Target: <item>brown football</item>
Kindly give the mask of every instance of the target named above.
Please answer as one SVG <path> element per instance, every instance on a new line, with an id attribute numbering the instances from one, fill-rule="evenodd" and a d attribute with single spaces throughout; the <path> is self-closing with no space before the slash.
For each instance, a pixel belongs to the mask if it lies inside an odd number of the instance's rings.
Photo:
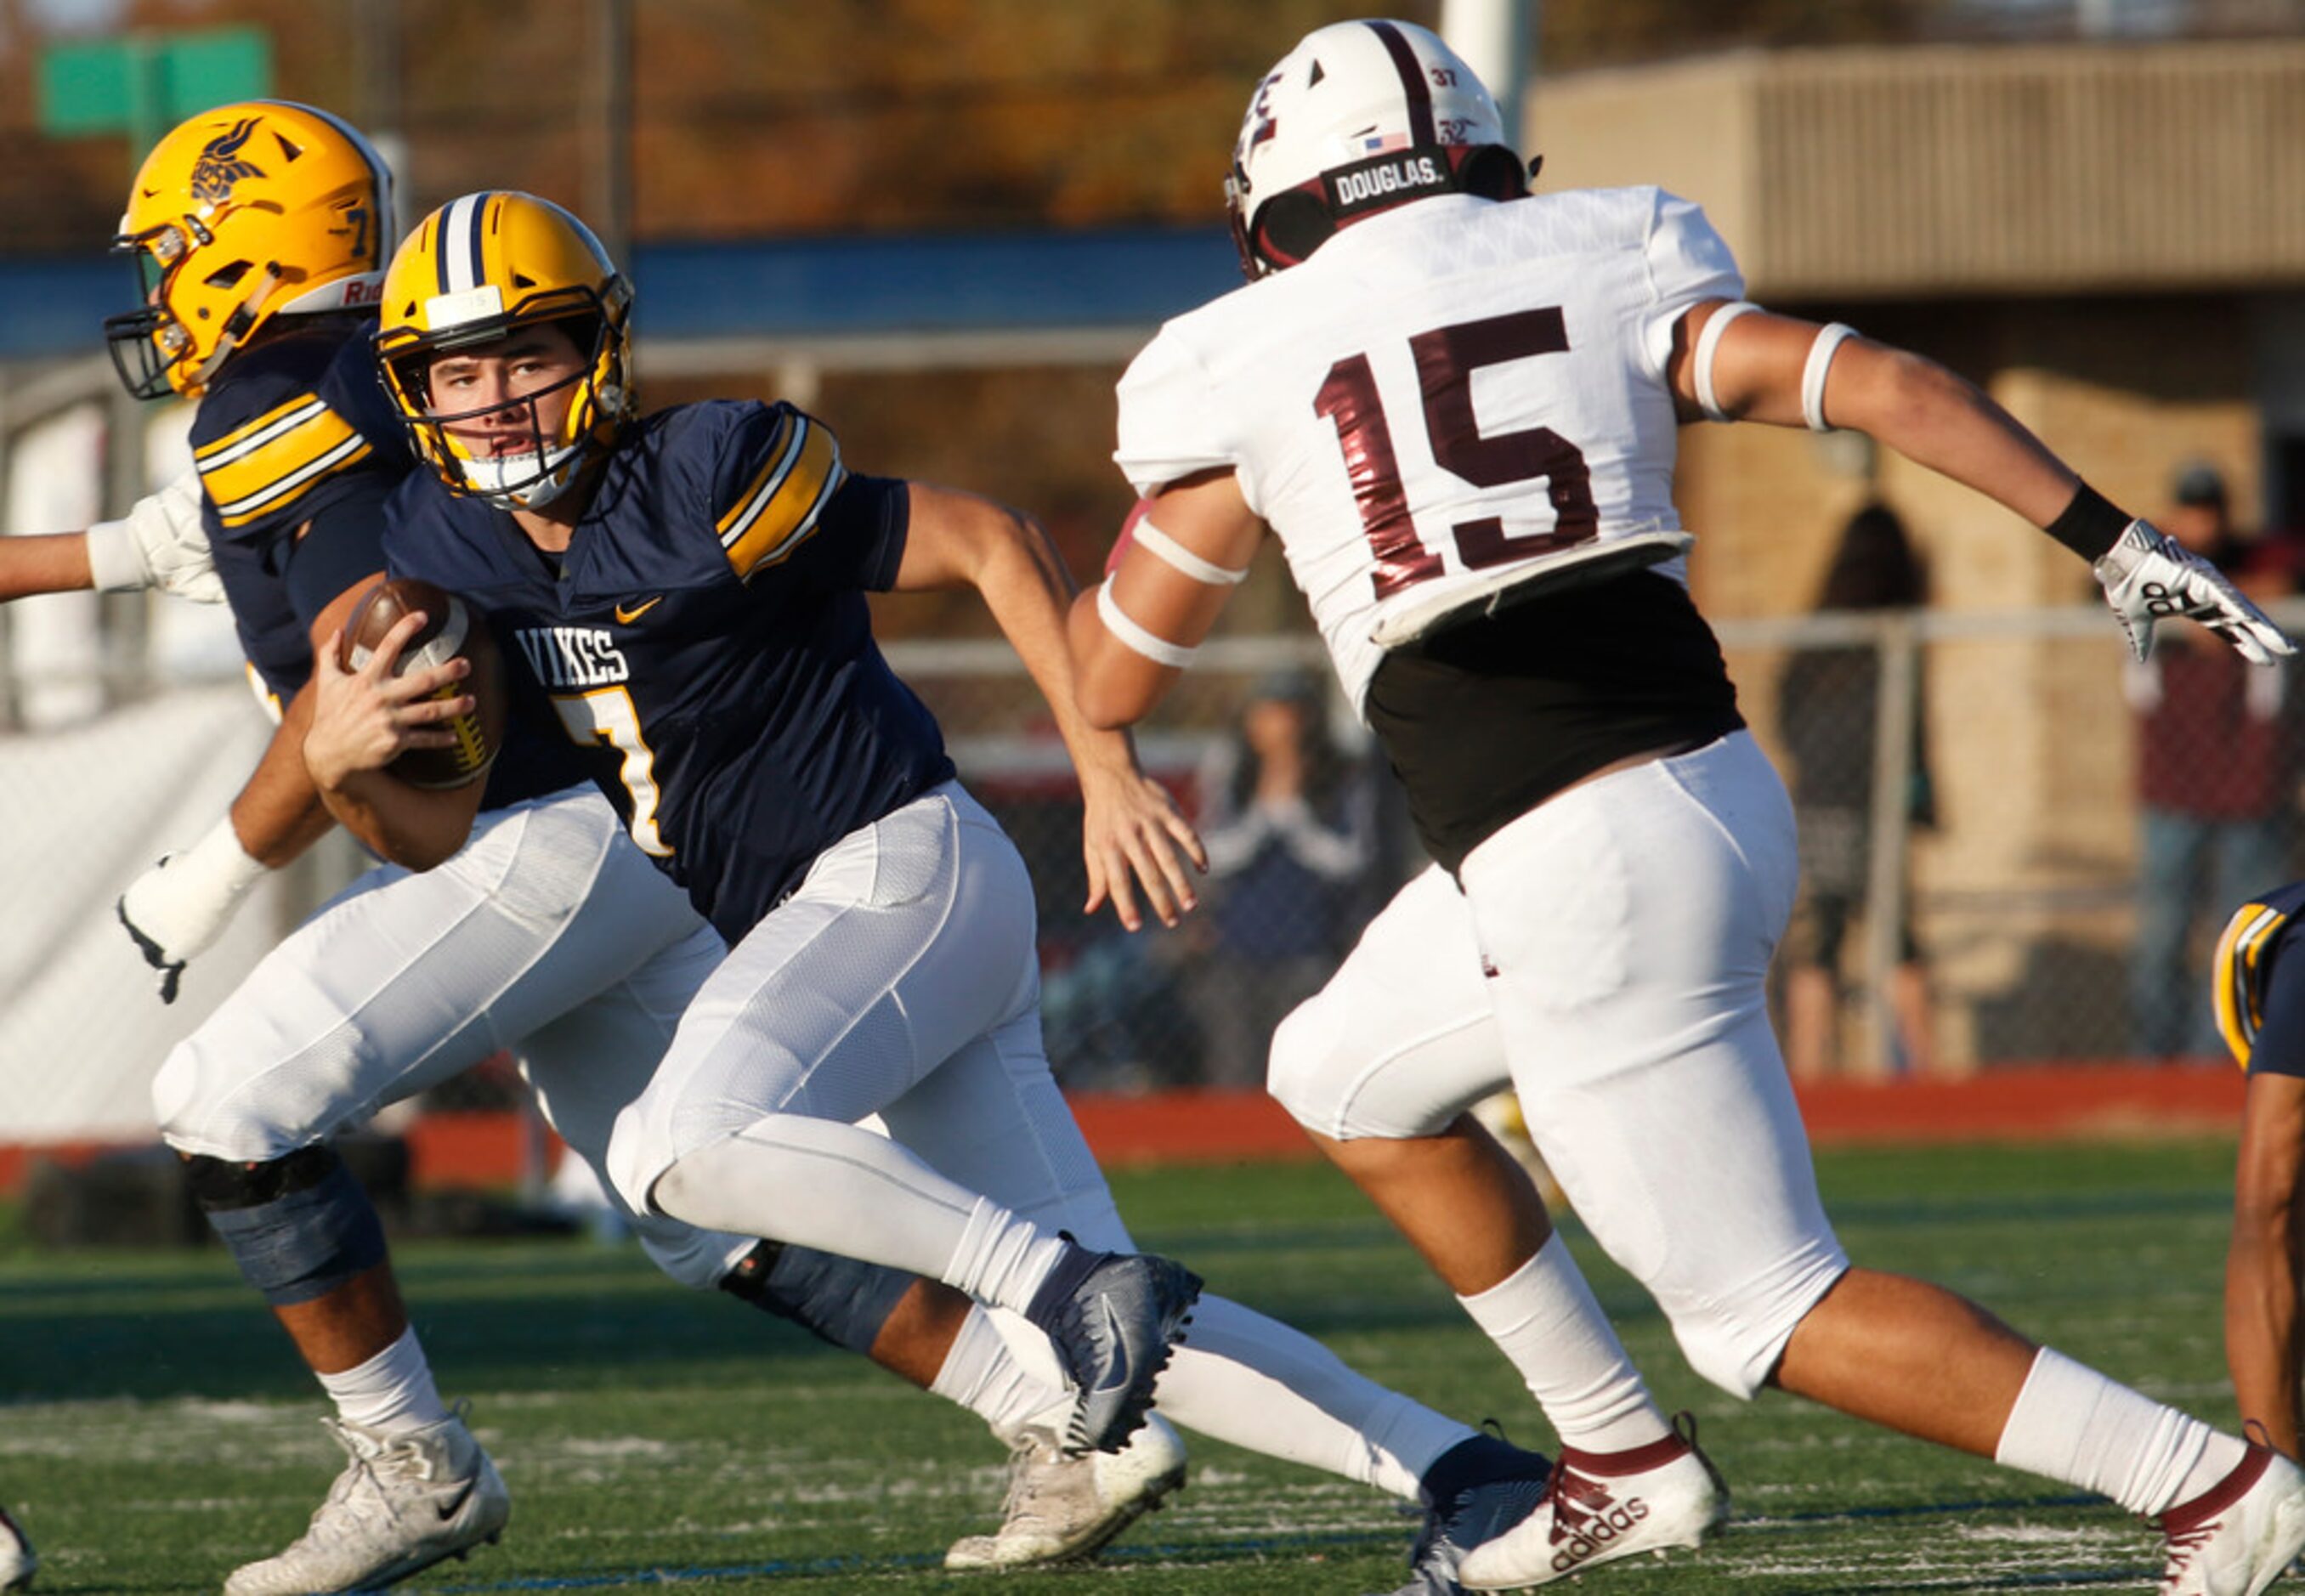
<path id="1" fill-rule="evenodd" d="M 394 777 L 419 787 L 436 790 L 462 786 L 486 775 L 503 741 L 506 701 L 501 659 L 489 628 L 464 601 L 430 582 L 416 579 L 387 579 L 376 583 L 359 598 L 344 631 L 340 662 L 351 671 L 364 667 L 389 630 L 412 611 L 422 611 L 427 621 L 401 655 L 395 674 L 441 665 L 462 656 L 472 660 L 472 672 L 462 681 L 441 690 L 439 697 L 473 696 L 477 708 L 441 725 L 458 738 L 453 747 L 410 749 L 386 767 Z"/>

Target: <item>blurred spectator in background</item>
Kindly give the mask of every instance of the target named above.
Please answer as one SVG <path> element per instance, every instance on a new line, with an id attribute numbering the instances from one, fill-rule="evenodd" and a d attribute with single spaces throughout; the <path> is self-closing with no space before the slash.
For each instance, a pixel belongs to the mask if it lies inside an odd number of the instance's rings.
<path id="1" fill-rule="evenodd" d="M 1796 768 L 1791 790 L 1797 807 L 1800 895 L 1781 948 L 1784 983 L 1784 1043 L 1788 1066 L 1795 1080 L 1824 1079 L 1839 1069 L 1843 951 L 1850 925 L 1863 908 L 1869 879 L 1882 654 L 1869 642 L 1799 649 L 1789 663 L 1778 687 L 1781 733 Z M 1926 573 L 1898 516 L 1876 501 L 1859 509 L 1845 525 L 1816 602 L 1819 611 L 1860 611 L 1920 607 L 1927 603 Z M 1935 1065 L 1927 974 L 1908 911 L 1901 906 L 1895 964 L 1886 990 L 1901 1070 L 1925 1074 Z M 1933 828 L 1936 819 L 1926 751 L 1926 722 L 1917 701 L 1905 820 L 1913 828 Z"/>
<path id="2" fill-rule="evenodd" d="M 1262 1088 L 1272 1032 L 1290 1010 L 1325 984 L 1374 902 L 1368 876 L 1374 859 L 1374 790 L 1365 762 L 1343 751 L 1328 730 L 1321 683 L 1306 672 L 1276 673 L 1258 683 L 1242 708 L 1237 734 L 1214 749 L 1198 783 L 1204 804 L 1199 825 L 1210 858 L 1206 942 L 1194 984 L 1194 1006 L 1204 1041 L 1204 1080 L 1212 1085 Z"/>
<path id="3" fill-rule="evenodd" d="M 2125 667 L 2124 690 L 2137 723 L 2140 837 L 2137 930 L 2129 979 L 2132 1050 L 2150 1057 L 2212 1057 L 2220 1051 L 2220 1040 L 2202 997 L 2207 950 L 2195 947 L 2199 920 L 2290 874 L 2297 751 L 2291 666 L 2252 669 L 2217 639 L 2196 628 L 2162 628 L 2151 658 Z M 2209 559 L 2261 605 L 2293 590 L 2278 547 L 2234 531 L 2224 480 L 2212 465 L 2193 462 L 2177 471 L 2163 530 L 2187 548 Z"/>

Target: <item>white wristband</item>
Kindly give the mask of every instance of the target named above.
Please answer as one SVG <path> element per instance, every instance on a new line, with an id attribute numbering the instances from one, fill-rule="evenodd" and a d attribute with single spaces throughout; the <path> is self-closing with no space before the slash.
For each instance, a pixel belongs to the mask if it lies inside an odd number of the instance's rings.
<path id="1" fill-rule="evenodd" d="M 1140 519 L 1131 534 L 1135 543 L 1180 573 L 1198 582 L 1211 585 L 1238 585 L 1246 581 L 1250 573 L 1247 568 L 1235 569 L 1220 566 L 1192 551 L 1152 523 L 1149 519 Z"/>
<path id="2" fill-rule="evenodd" d="M 1856 334 L 1853 328 L 1844 324 L 1832 323 L 1822 328 L 1813 342 L 1806 361 L 1802 379 L 1801 398 L 1804 418 L 1810 429 L 1822 432 L 1833 429 L 1824 416 L 1823 408 L 1824 386 L 1830 366 L 1841 344 Z"/>
<path id="3" fill-rule="evenodd" d="M 1167 666 L 1180 668 L 1189 665 L 1198 650 L 1167 641 L 1146 630 L 1122 612 L 1113 596 L 1110 580 L 1099 585 L 1096 601 L 1098 615 L 1109 632 L 1126 647 L 1143 657 Z"/>
<path id="4" fill-rule="evenodd" d="M 152 584 L 151 573 L 143 559 L 132 531 L 124 520 L 94 522 L 86 529 L 84 539 L 92 588 L 99 591 L 120 591 L 149 589 Z"/>
<path id="5" fill-rule="evenodd" d="M 1708 419 L 1720 422 L 1732 420 L 1718 404 L 1713 380 L 1713 367 L 1719 341 L 1725 329 L 1739 318 L 1761 308 L 1751 301 L 1736 301 L 1722 306 L 1714 313 L 1700 334 L 1693 355 L 1692 377 L 1700 409 Z"/>
<path id="6" fill-rule="evenodd" d="M 245 852 L 229 812 L 193 846 L 171 859 L 169 869 L 183 871 L 189 884 L 195 884 L 224 901 L 234 901 L 265 876 L 268 868 Z"/>

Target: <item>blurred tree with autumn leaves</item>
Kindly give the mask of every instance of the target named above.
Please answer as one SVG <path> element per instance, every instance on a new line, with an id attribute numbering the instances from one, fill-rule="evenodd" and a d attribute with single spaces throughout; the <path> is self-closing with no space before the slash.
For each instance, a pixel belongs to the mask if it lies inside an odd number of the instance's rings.
<path id="1" fill-rule="evenodd" d="M 1306 30 L 1371 11 L 1349 0 L 625 0 L 633 231 L 641 239 L 701 239 L 804 233 L 1214 221 L 1232 133 L 1255 76 Z M 278 94 L 326 105 L 361 124 L 403 134 L 409 215 L 479 186 L 520 186 L 581 208 L 601 142 L 601 0 L 0 0 L 0 174 L 11 220 L 0 252 L 85 252 L 107 236 L 135 157 L 119 135 L 50 141 L 37 134 L 36 53 L 55 32 L 42 20 L 77 13 L 108 20 L 108 31 L 255 24 L 273 38 Z M 1536 54 L 1547 72 L 1748 45 L 1875 43 L 1938 36 L 2008 11 L 2040 13 L 2014 0 L 1543 0 Z M 1440 0 L 1401 0 L 1395 13 L 1434 24 Z"/>

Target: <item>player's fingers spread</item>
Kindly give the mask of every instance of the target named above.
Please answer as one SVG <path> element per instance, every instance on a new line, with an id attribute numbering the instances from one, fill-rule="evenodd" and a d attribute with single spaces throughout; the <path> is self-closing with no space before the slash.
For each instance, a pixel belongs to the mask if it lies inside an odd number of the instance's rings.
<path id="1" fill-rule="evenodd" d="M 1197 908 L 1197 896 L 1177 847 L 1166 835 L 1157 838 L 1157 845 L 1149 850 L 1163 878 L 1168 890 L 1174 901 L 1186 913 Z"/>
<path id="2" fill-rule="evenodd" d="M 1170 835 L 1174 837 L 1195 869 L 1204 875 L 1209 870 L 1209 862 L 1204 843 L 1195 828 L 1179 813 L 1171 811 L 1166 821 Z"/>
<path id="3" fill-rule="evenodd" d="M 1134 932 L 1141 929 L 1142 919 L 1132 887 L 1131 874 L 1126 857 L 1117 852 L 1104 862 L 1102 870 L 1106 891 L 1117 918 L 1127 930 Z"/>
<path id="4" fill-rule="evenodd" d="M 378 641 L 362 671 L 372 679 L 389 677 L 396 671 L 402 652 L 427 624 L 428 617 L 421 610 L 409 612 L 396 622 Z"/>
<path id="5" fill-rule="evenodd" d="M 431 699 L 470 675 L 471 666 L 469 659 L 458 658 L 439 665 L 409 672 L 381 683 L 379 688 L 388 699 L 400 703 Z"/>
<path id="6" fill-rule="evenodd" d="M 476 699 L 467 694 L 443 698 L 427 698 L 413 704 L 404 712 L 408 724 L 418 725 L 445 721 L 472 713 L 476 708 Z"/>
<path id="7" fill-rule="evenodd" d="M 1167 873 L 1172 865 L 1162 849 L 1145 845 L 1142 839 L 1132 837 L 1128 850 L 1127 868 L 1141 888 L 1152 912 L 1164 926 L 1174 928 L 1179 920 L 1176 894 Z"/>

